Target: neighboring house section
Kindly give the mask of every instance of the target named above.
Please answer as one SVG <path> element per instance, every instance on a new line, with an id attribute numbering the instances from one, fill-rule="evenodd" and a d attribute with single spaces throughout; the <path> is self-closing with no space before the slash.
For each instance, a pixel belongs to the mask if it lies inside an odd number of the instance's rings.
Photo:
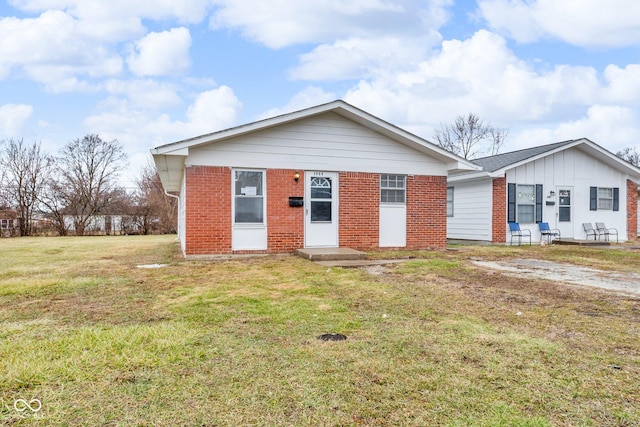
<path id="1" fill-rule="evenodd" d="M 446 243 L 447 176 L 450 171 L 479 170 L 476 166 L 414 135 L 341 101 L 336 101 L 296 112 L 158 147 L 152 153 L 165 190 L 179 197 L 179 236 L 183 252 L 187 257 L 223 254 L 291 252 L 302 247 L 348 247 L 357 249 L 445 247 Z"/>
<path id="2" fill-rule="evenodd" d="M 498 243 L 509 242 L 508 222 L 517 222 L 532 232 L 534 241 L 540 240 L 537 222 L 548 222 L 552 228 L 559 229 L 563 238 L 585 239 L 582 223 L 603 222 L 609 227 L 618 229 L 621 240 L 636 239 L 638 232 L 638 183 L 640 179 L 640 169 L 623 160 L 587 139 L 578 139 L 473 160 L 484 169 L 480 172 L 454 174 L 449 177 L 448 186 L 453 189 L 454 215 L 448 217 L 448 238 L 488 241 Z"/>

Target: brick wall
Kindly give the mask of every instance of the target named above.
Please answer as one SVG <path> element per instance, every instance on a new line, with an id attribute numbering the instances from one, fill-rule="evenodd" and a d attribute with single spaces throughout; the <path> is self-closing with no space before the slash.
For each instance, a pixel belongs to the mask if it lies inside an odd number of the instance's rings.
<path id="1" fill-rule="evenodd" d="M 219 167 L 191 166 L 186 168 L 186 218 L 185 231 L 186 243 L 185 250 L 187 255 L 204 255 L 266 252 L 262 251 L 232 252 L 232 168 Z M 344 172 L 339 174 L 339 246 L 366 250 L 379 248 L 379 226 L 380 174 Z M 446 246 L 446 177 L 434 176 L 407 176 L 407 249 L 441 248 Z M 296 183 L 293 178 L 295 170 L 269 169 L 266 174 L 267 218 L 267 253 L 285 253 L 304 247 L 304 208 L 289 206 L 289 196 L 304 196 L 304 173 L 300 171 L 300 180 Z"/>
<path id="2" fill-rule="evenodd" d="M 289 196 L 304 196 L 304 172 L 298 171 L 300 177 L 298 183 L 294 179 L 295 170 L 269 169 L 267 173 L 267 220 L 268 242 L 268 252 L 277 253 L 293 252 L 295 249 L 304 248 L 304 207 L 289 207 Z"/>
<path id="3" fill-rule="evenodd" d="M 371 173 L 341 172 L 339 178 L 339 246 L 362 250 L 374 249 L 379 247 L 379 211 L 380 189 L 380 175 Z"/>
<path id="4" fill-rule="evenodd" d="M 627 222 L 628 240 L 637 240 L 638 238 L 638 185 L 631 180 L 627 180 Z"/>
<path id="5" fill-rule="evenodd" d="M 492 219 L 492 243 L 506 243 L 507 207 L 507 192 L 506 177 L 500 177 L 493 179 L 493 196 Z"/>
<path id="6" fill-rule="evenodd" d="M 188 166 L 185 171 L 186 187 L 186 215 L 185 234 L 186 242 L 185 251 L 187 255 L 201 255 L 231 253 L 231 211 L 231 170 L 227 167 Z"/>
<path id="7" fill-rule="evenodd" d="M 446 248 L 446 191 L 447 181 L 445 176 L 407 176 L 407 249 Z"/>

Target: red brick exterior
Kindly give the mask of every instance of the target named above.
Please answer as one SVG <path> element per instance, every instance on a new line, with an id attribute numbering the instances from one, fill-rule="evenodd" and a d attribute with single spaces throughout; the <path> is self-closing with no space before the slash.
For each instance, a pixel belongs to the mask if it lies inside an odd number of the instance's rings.
<path id="1" fill-rule="evenodd" d="M 446 208 L 446 198 L 447 178 L 443 176 L 407 176 L 406 188 L 407 212 L 406 249 L 446 248 L 446 225 L 447 221 Z"/>
<path id="2" fill-rule="evenodd" d="M 339 246 L 362 250 L 379 248 L 379 215 L 380 193 L 380 175 L 371 173 L 341 172 L 339 176 Z"/>
<path id="3" fill-rule="evenodd" d="M 223 167 L 190 166 L 185 169 L 186 189 L 186 218 L 185 235 L 186 241 L 185 252 L 189 255 L 202 255 L 230 253 L 232 236 L 231 181 L 232 176 L 230 167 Z"/>
<path id="4" fill-rule="evenodd" d="M 304 196 L 304 172 L 298 171 L 300 177 L 297 183 L 294 179 L 295 170 L 269 169 L 266 174 L 267 184 L 267 232 L 268 252 L 279 253 L 286 253 L 304 247 L 304 207 L 289 207 L 289 196 Z"/>
<path id="5" fill-rule="evenodd" d="M 627 180 L 627 226 L 628 240 L 637 240 L 638 238 L 638 185 L 631 180 Z"/>
<path id="6" fill-rule="evenodd" d="M 500 177 L 493 179 L 493 189 L 492 224 L 492 243 L 506 243 L 507 207 L 507 188 L 506 177 Z"/>
<path id="7" fill-rule="evenodd" d="M 186 199 L 185 252 L 188 256 L 242 253 L 286 253 L 304 247 L 304 208 L 289 206 L 289 196 L 304 196 L 304 172 L 294 170 L 272 169 L 266 170 L 267 223 L 267 251 L 232 251 L 232 169 L 227 167 L 190 166 L 185 169 Z M 341 172 L 339 176 L 339 246 L 363 250 L 379 249 L 379 225 L 380 175 L 372 173 Z M 407 249 L 444 248 L 446 243 L 446 176 L 407 176 Z M 297 171 L 301 175 L 297 183 L 293 178 Z"/>

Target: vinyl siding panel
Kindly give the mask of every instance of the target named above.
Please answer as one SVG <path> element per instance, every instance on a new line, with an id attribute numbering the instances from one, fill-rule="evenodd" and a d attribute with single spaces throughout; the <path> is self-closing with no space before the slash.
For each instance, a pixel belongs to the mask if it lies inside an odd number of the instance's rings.
<path id="1" fill-rule="evenodd" d="M 407 146 L 333 113 L 328 113 L 241 136 L 190 149 L 187 165 L 247 167 L 245 168 L 284 168 L 288 169 L 413 174 L 444 176 L 448 173 L 443 163 Z"/>
<path id="2" fill-rule="evenodd" d="M 449 183 L 448 187 L 454 186 L 454 217 L 447 217 L 447 239 L 454 239 L 469 240 L 492 241 L 492 181 L 489 179 L 480 180 L 460 183 Z"/>
<path id="3" fill-rule="evenodd" d="M 559 228 L 562 232 L 562 237 L 572 237 L 578 239 L 584 239 L 584 233 L 582 227 L 582 222 L 605 222 L 608 227 L 617 228 L 622 240 L 627 234 L 626 212 L 623 208 L 619 211 L 607 210 L 589 211 L 589 197 L 590 187 L 604 187 L 619 188 L 621 205 L 626 199 L 626 174 L 591 156 L 578 148 L 572 148 L 525 164 L 507 171 L 506 175 L 508 183 L 524 184 L 543 184 L 543 216 L 542 221 L 548 222 L 551 228 Z M 558 187 L 572 187 L 572 220 L 570 224 L 558 222 Z M 522 228 L 530 229 L 532 233 L 532 241 L 539 241 L 540 237 L 537 224 L 521 224 Z M 550 198 L 550 191 L 555 191 L 555 196 Z M 547 201 L 553 201 L 555 205 L 546 205 Z"/>

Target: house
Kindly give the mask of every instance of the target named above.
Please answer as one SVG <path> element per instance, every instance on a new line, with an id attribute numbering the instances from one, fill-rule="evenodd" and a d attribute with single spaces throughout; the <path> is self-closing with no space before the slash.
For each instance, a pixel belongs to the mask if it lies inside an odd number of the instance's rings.
<path id="1" fill-rule="evenodd" d="M 640 179 L 640 169 L 621 159 L 588 139 L 582 138 L 473 160 L 476 164 L 482 167 L 482 171 L 454 173 L 448 178 L 448 202 L 447 235 L 449 239 L 472 240 L 499 243 L 508 243 L 510 239 L 508 222 L 519 222 L 521 227 L 532 231 L 532 241 L 541 241 L 537 222 L 548 222 L 551 228 L 559 228 L 562 238 L 586 239 L 582 223 L 604 222 L 607 227 L 616 228 L 619 232 L 620 240 L 636 240 L 638 233 L 638 183 Z"/>
<path id="2" fill-rule="evenodd" d="M 237 127 L 160 146 L 151 151 L 166 193 L 179 197 L 178 235 L 185 257 L 206 257 L 211 255 L 257 253 L 287 253 L 300 248 L 345 247 L 362 250 L 385 248 L 402 248 L 413 249 L 446 246 L 446 178 L 450 171 L 479 170 L 477 166 L 437 146 L 349 104 L 340 100 Z"/>

